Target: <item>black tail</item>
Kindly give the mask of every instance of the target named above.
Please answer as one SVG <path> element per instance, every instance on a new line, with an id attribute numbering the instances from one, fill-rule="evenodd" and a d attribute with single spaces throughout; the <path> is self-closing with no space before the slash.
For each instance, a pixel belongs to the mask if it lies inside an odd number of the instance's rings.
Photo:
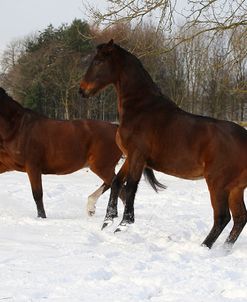
<path id="1" fill-rule="evenodd" d="M 167 187 L 156 180 L 155 176 L 152 169 L 145 167 L 143 173 L 145 178 L 156 192 L 158 192 L 159 187 L 161 189 L 166 189 Z"/>

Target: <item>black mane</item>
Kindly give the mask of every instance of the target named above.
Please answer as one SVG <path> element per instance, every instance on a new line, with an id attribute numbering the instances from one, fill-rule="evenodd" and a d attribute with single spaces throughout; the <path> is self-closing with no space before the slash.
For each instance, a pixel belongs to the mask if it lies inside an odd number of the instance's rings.
<path id="1" fill-rule="evenodd" d="M 14 114 L 18 113 L 19 114 L 23 114 L 26 112 L 30 113 L 33 115 L 37 116 L 41 116 L 41 115 L 28 108 L 23 107 L 22 104 L 21 104 L 15 100 L 9 95 L 7 93 L 4 88 L 0 87 L 0 101 L 1 115 L 6 115 L 7 118 L 11 118 Z"/>
<path id="2" fill-rule="evenodd" d="M 0 87 L 0 96 L 6 96 L 7 94 L 4 88 Z"/>
<path id="3" fill-rule="evenodd" d="M 132 61 L 133 61 L 136 66 L 141 70 L 141 73 L 146 82 L 149 83 L 150 87 L 152 87 L 152 88 L 156 95 L 163 96 L 162 92 L 158 85 L 154 82 L 152 78 L 145 68 L 140 60 L 141 59 L 138 59 L 136 55 L 133 54 L 127 50 L 123 48 L 117 44 L 114 43 L 113 45 L 116 50 L 119 51 Z M 98 49 L 102 49 L 106 44 L 100 44 Z M 165 97 L 166 99 L 170 99 L 166 96 Z M 170 100 L 169 100 L 170 102 L 172 101 Z"/>

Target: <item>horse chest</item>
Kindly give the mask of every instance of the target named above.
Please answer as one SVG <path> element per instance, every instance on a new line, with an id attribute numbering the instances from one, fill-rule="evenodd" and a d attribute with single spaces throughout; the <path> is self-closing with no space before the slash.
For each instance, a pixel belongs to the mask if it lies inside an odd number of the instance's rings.
<path id="1" fill-rule="evenodd" d="M 6 152 L 2 150 L 0 152 L 0 160 L 4 165 L 10 169 L 21 171 L 23 171 L 24 167 L 22 163 L 19 159 L 18 156 L 20 154 L 18 154 L 15 156 L 11 155 L 11 156 Z"/>

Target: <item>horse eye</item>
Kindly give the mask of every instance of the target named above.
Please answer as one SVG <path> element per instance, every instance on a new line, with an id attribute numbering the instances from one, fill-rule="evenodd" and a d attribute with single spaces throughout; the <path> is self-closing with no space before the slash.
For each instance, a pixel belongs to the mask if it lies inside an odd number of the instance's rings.
<path id="1" fill-rule="evenodd" d="M 94 66 L 98 65 L 102 63 L 103 62 L 99 60 L 95 60 L 93 63 Z"/>

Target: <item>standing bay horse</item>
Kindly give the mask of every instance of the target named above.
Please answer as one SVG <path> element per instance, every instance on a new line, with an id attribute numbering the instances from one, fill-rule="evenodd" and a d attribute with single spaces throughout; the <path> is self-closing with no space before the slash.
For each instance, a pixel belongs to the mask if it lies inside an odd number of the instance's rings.
<path id="1" fill-rule="evenodd" d="M 121 157 L 122 153 L 115 143 L 115 137 L 118 126 L 107 122 L 91 120 L 83 120 L 65 121 L 50 119 L 25 108 L 8 96 L 3 88 L 0 88 L 0 173 L 16 170 L 18 171 L 27 172 L 31 185 L 33 196 L 37 207 L 38 217 L 46 218 L 46 216 L 43 204 L 42 174 L 66 174 L 71 173 L 85 167 L 89 167 L 93 172 L 101 178 L 104 182 L 95 192 L 88 197 L 87 210 L 89 215 L 95 214 L 95 205 L 98 198 L 109 188 L 115 173 L 115 167 Z"/>
<path id="2" fill-rule="evenodd" d="M 193 179 L 205 178 L 209 189 L 214 215 L 214 224 L 209 234 L 202 244 L 210 248 L 231 219 L 230 210 L 234 221 L 232 229 L 226 240 L 226 244 L 232 245 L 237 239 L 247 221 L 247 213 L 243 198 L 245 189 L 247 185 L 247 131 L 243 128 L 234 123 L 188 113 L 181 109 L 160 91 L 140 62 L 135 56 L 111 41 L 98 46 L 97 52 L 80 84 L 80 92 L 85 97 L 91 96 L 110 84 L 114 84 L 118 97 L 118 108 L 120 119 L 120 123 L 117 133 L 117 143 L 127 157 L 123 165 L 112 183 L 109 202 L 103 227 L 117 216 L 117 198 L 121 187 L 126 181 L 126 203 L 122 221 L 116 230 L 116 232 L 134 222 L 134 200 L 140 178 L 145 166 L 180 178 Z"/>

